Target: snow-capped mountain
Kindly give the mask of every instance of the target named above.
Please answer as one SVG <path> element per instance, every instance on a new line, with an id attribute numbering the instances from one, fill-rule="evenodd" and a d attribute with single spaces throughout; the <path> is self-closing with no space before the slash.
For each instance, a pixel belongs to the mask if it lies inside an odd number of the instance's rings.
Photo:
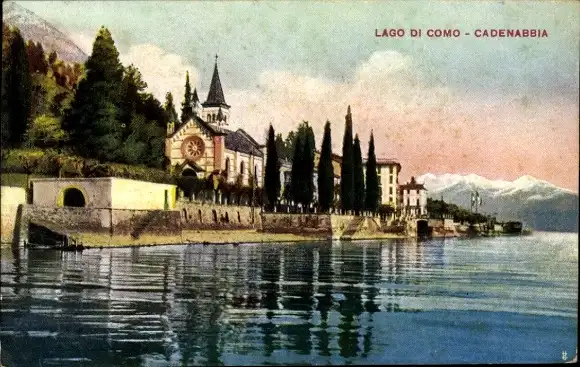
<path id="1" fill-rule="evenodd" d="M 438 175 L 427 173 L 417 178 L 418 182 L 424 183 L 430 197 L 434 199 L 442 199 L 469 209 L 471 193 L 477 189 L 483 201 L 480 211 L 497 216 L 501 220 L 521 220 L 527 225 L 539 230 L 578 231 L 578 194 L 566 189 L 558 187 L 546 181 L 540 180 L 529 175 L 523 176 L 513 181 L 492 180 L 473 174 L 466 175 L 452 174 L 444 174 Z"/>
<path id="2" fill-rule="evenodd" d="M 88 57 L 78 46 L 63 33 L 57 29 L 51 24 L 39 17 L 34 13 L 24 8 L 13 2 L 5 2 L 3 5 L 3 21 L 9 25 L 19 28 L 24 39 L 39 42 L 43 45 L 45 52 L 56 51 L 61 60 L 68 62 L 84 63 Z"/>

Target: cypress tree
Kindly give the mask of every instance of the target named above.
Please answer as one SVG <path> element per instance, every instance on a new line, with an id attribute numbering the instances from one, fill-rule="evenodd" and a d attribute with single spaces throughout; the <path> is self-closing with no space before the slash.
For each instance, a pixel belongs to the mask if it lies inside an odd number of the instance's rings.
<path id="1" fill-rule="evenodd" d="M 118 156 L 117 152 L 122 143 L 122 132 L 127 126 L 123 127 L 120 121 L 121 115 L 121 101 L 123 74 L 123 68 L 119 61 L 119 54 L 109 31 L 105 27 L 101 27 L 93 44 L 92 54 L 85 63 L 86 76 L 80 81 L 70 110 L 65 121 L 64 128 L 69 131 L 72 145 L 80 155 L 96 158 L 107 161 L 114 161 Z"/>
<path id="2" fill-rule="evenodd" d="M 171 92 L 167 92 L 166 95 L 166 99 L 164 107 L 165 112 L 167 116 L 167 119 L 169 122 L 178 123 L 178 117 L 173 100 L 173 97 Z"/>
<path id="3" fill-rule="evenodd" d="M 23 142 L 25 133 L 28 127 L 31 113 L 32 97 L 32 79 L 29 70 L 29 65 L 26 45 L 18 29 L 11 30 L 8 42 L 7 54 L 2 56 L 6 65 L 2 65 L 3 79 L 2 87 L 3 91 L 3 102 L 6 102 L 7 111 L 2 113 L 3 123 L 3 128 L 6 127 L 9 134 L 5 137 L 9 146 L 18 146 Z"/>
<path id="4" fill-rule="evenodd" d="M 278 158 L 283 159 L 289 159 L 288 155 L 286 151 L 286 147 L 281 132 L 276 135 L 275 141 L 276 149 L 278 156 Z"/>
<path id="5" fill-rule="evenodd" d="M 354 167 L 352 127 L 352 119 L 350 106 L 348 106 L 347 113 L 345 117 L 345 131 L 343 140 L 342 153 L 341 173 L 340 192 L 342 209 L 347 212 L 353 210 L 354 198 Z"/>
<path id="6" fill-rule="evenodd" d="M 186 78 L 184 98 L 183 103 L 182 101 L 181 120 L 182 124 L 187 122 L 193 115 L 193 104 L 192 95 L 189 77 L 189 73 L 187 70 L 186 74 Z"/>
<path id="7" fill-rule="evenodd" d="M 330 209 L 333 203 L 334 193 L 334 168 L 332 162 L 332 155 L 331 132 L 330 122 L 327 120 L 324 130 L 324 134 L 318 166 L 318 200 L 321 211 L 326 212 Z"/>
<path id="8" fill-rule="evenodd" d="M 304 195 L 303 168 L 304 144 L 300 135 L 298 135 L 296 139 L 293 157 L 291 173 L 291 189 L 292 199 L 296 205 L 303 202 Z"/>
<path id="9" fill-rule="evenodd" d="M 268 134 L 267 147 L 267 155 L 265 171 L 264 188 L 268 202 L 268 209 L 273 210 L 280 192 L 281 187 L 280 180 L 280 168 L 278 162 L 278 154 L 275 135 L 272 125 L 270 125 Z"/>
<path id="10" fill-rule="evenodd" d="M 354 197 L 353 208 L 358 216 L 364 208 L 364 196 L 365 192 L 364 181 L 364 177 L 361 151 L 360 142 L 357 133 L 354 139 L 353 153 L 354 163 L 353 161 L 354 177 Z"/>
<path id="11" fill-rule="evenodd" d="M 311 145 L 311 140 L 308 133 L 303 139 L 304 148 L 303 157 L 303 169 L 301 170 L 302 178 L 303 195 L 302 202 L 304 206 L 308 206 L 312 203 L 314 192 L 313 176 L 314 168 L 314 150 Z"/>
<path id="12" fill-rule="evenodd" d="M 375 150 L 374 139 L 372 131 L 371 133 L 370 140 L 368 150 L 368 158 L 366 166 L 366 182 L 365 203 L 365 209 L 374 213 L 376 212 L 379 204 L 379 195 L 380 197 L 379 187 Z"/>

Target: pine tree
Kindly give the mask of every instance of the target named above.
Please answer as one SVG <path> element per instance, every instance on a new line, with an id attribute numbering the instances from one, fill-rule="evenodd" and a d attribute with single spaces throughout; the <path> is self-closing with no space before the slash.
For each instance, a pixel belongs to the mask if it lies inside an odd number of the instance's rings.
<path id="1" fill-rule="evenodd" d="M 29 123 L 31 113 L 32 81 L 29 69 L 29 65 L 26 44 L 18 29 L 14 29 L 9 32 L 8 42 L 5 56 L 3 46 L 3 61 L 2 70 L 3 76 L 2 91 L 3 96 L 2 129 L 6 128 L 9 133 L 3 138 L 7 140 L 8 145 L 13 147 L 18 146 L 23 142 Z M 8 108 L 4 112 L 4 107 Z"/>
<path id="2" fill-rule="evenodd" d="M 68 115 L 65 121 L 65 129 L 69 131 L 71 138 L 71 142 L 76 151 L 83 156 L 96 158 L 107 161 L 114 161 L 118 156 L 117 152 L 122 144 L 122 131 L 126 128 L 121 125 L 120 119 L 121 111 L 120 106 L 122 89 L 123 69 L 119 61 L 119 54 L 109 31 L 101 26 L 94 43 L 92 53 L 85 64 L 86 76 L 79 83 L 75 97 Z"/>
<path id="3" fill-rule="evenodd" d="M 380 197 L 377 169 L 375 150 L 374 139 L 372 131 L 371 133 L 370 140 L 368 150 L 368 158 L 366 166 L 366 182 L 365 203 L 365 209 L 374 213 L 376 212 L 379 204 L 379 195 Z"/>
<path id="4" fill-rule="evenodd" d="M 178 123 L 178 117 L 173 100 L 173 97 L 171 92 L 167 92 L 166 94 L 166 98 L 165 102 L 164 109 L 167 115 L 167 118 L 169 122 Z"/>
<path id="5" fill-rule="evenodd" d="M 301 135 L 298 135 L 297 139 L 296 139 L 291 172 L 291 188 L 292 198 L 295 204 L 301 203 L 303 202 L 304 194 L 303 170 L 304 168 L 303 162 L 304 150 L 304 146 Z"/>
<path id="6" fill-rule="evenodd" d="M 348 106 L 347 113 L 345 120 L 345 131 L 343 140 L 342 153 L 341 173 L 340 192 L 342 209 L 347 212 L 353 210 L 354 198 L 354 165 L 353 148 L 352 125 L 352 119 L 350 106 Z"/>
<path id="7" fill-rule="evenodd" d="M 331 131 L 330 122 L 327 120 L 324 130 L 324 134 L 318 167 L 318 200 L 321 211 L 326 212 L 332 207 L 334 195 L 334 169 L 332 161 L 332 154 Z"/>
<path id="8" fill-rule="evenodd" d="M 354 139 L 353 152 L 353 156 L 354 160 L 353 164 L 354 176 L 354 197 L 353 208 L 358 216 L 364 208 L 364 196 L 365 192 L 364 181 L 364 177 L 360 141 L 357 133 Z"/>
<path id="9" fill-rule="evenodd" d="M 280 180 L 280 168 L 278 162 L 278 154 L 275 139 L 275 134 L 272 125 L 270 125 L 268 134 L 267 147 L 267 155 L 265 171 L 264 188 L 268 202 L 268 209 L 273 210 L 280 192 L 281 187 Z"/>
<path id="10" fill-rule="evenodd" d="M 49 55 L 48 60 L 48 62 L 49 66 L 53 66 L 56 61 L 58 57 L 56 51 L 53 50 Z"/>
<path id="11" fill-rule="evenodd" d="M 193 117 L 193 104 L 192 95 L 189 77 L 189 72 L 186 72 L 186 81 L 185 86 L 184 101 L 182 102 L 181 119 L 182 124 L 187 122 L 191 118 Z"/>

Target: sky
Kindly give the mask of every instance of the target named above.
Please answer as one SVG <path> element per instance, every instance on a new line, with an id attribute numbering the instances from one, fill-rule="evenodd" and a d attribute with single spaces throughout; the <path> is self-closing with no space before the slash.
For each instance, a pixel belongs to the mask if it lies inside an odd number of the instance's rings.
<path id="1" fill-rule="evenodd" d="M 98 29 L 103 25 L 111 31 L 124 66 L 132 63 L 140 69 L 151 93 L 162 101 L 169 90 L 180 105 L 183 97 L 186 70 L 203 103 L 207 94 L 216 55 L 226 102 L 231 105 L 231 127 L 242 127 L 263 142 L 269 124 L 285 135 L 305 119 L 312 125 L 320 148 L 324 123 L 331 121 L 334 152 L 340 154 L 347 106 L 351 106 L 355 133 L 359 134 L 364 156 L 371 131 L 374 135 L 378 157 L 398 159 L 402 166 L 402 181 L 427 173 L 474 173 L 490 179 L 514 180 L 527 174 L 578 192 L 579 154 L 579 25 L 580 3 L 573 1 L 540 2 L 536 1 L 370 1 L 366 2 L 340 1 L 313 2 L 235 1 L 212 2 L 162 1 L 16 1 L 63 31 L 89 55 Z M 475 29 L 546 29 L 546 38 L 476 38 Z M 455 38 L 435 38 L 426 36 L 427 29 L 458 29 L 462 36 Z M 404 37 L 376 37 L 385 28 L 406 30 Z M 422 37 L 410 37 L 410 29 L 422 29 Z"/>

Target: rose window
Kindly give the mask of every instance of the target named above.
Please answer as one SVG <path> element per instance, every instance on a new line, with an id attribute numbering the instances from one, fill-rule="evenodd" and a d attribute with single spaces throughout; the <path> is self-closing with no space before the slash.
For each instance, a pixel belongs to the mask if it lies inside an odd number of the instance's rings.
<path id="1" fill-rule="evenodd" d="M 183 156 L 188 159 L 193 161 L 197 161 L 204 153 L 205 145 L 203 141 L 200 137 L 196 136 L 192 136 L 185 139 L 182 144 L 181 149 Z"/>

